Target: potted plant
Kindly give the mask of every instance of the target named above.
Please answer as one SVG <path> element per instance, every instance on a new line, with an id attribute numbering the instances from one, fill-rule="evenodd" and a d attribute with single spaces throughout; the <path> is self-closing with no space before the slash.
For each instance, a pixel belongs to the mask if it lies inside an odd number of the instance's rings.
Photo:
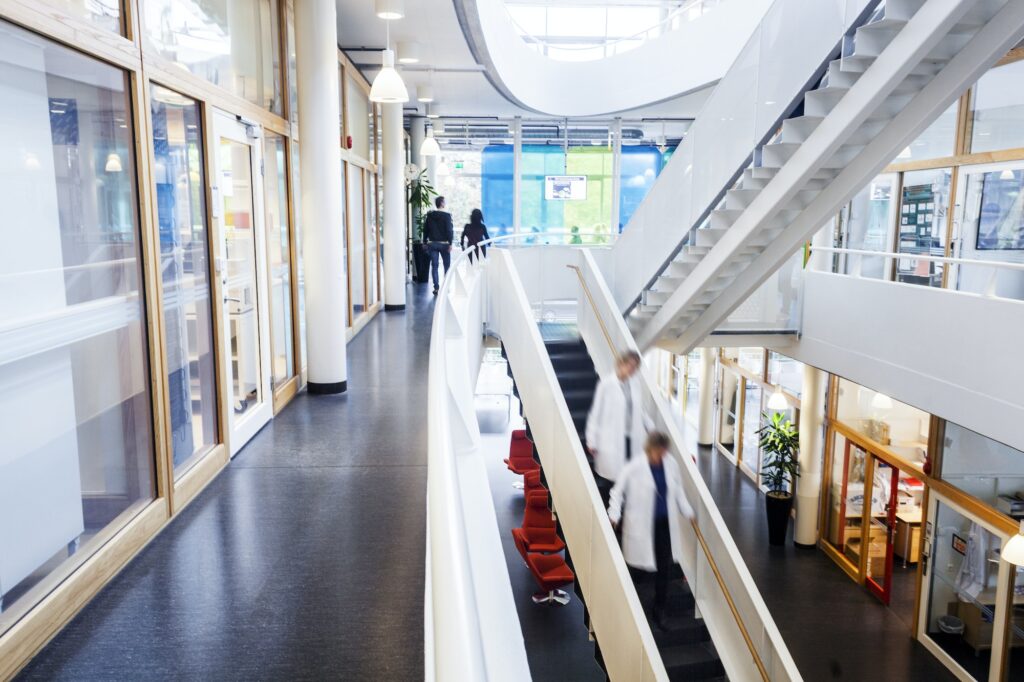
<path id="1" fill-rule="evenodd" d="M 431 208 L 433 197 L 438 195 L 426 176 L 427 171 L 423 170 L 411 177 L 407 182 L 407 188 L 408 202 L 413 212 L 414 238 L 412 246 L 416 281 L 420 283 L 427 283 L 429 275 L 429 258 L 422 241 L 423 226 L 426 213 Z"/>
<path id="2" fill-rule="evenodd" d="M 759 436 L 759 443 L 763 453 L 761 476 L 768 489 L 765 499 L 770 545 L 784 545 L 794 499 L 793 489 L 799 473 L 799 466 L 797 456 L 799 445 L 799 434 L 792 422 L 781 412 L 775 412 L 770 415 L 764 414 L 766 422 L 757 432 Z"/>

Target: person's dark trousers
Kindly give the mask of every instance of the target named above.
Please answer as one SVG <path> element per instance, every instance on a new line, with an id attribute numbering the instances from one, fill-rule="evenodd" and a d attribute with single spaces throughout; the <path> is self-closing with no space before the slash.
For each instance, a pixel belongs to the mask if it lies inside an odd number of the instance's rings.
<path id="1" fill-rule="evenodd" d="M 473 262 L 475 256 L 477 258 L 486 257 L 486 246 L 479 246 L 471 245 L 472 252 L 468 255 L 470 262 Z"/>
<path id="2" fill-rule="evenodd" d="M 656 622 L 665 617 L 665 607 L 667 600 L 669 582 L 673 561 L 669 523 L 668 517 L 655 519 L 654 526 L 654 545 L 656 564 L 655 593 L 653 609 L 653 614 Z"/>
<path id="3" fill-rule="evenodd" d="M 450 245 L 445 242 L 428 242 L 427 248 L 430 258 L 432 279 L 435 291 L 439 288 L 438 264 L 438 260 L 439 254 L 443 263 L 445 275 L 448 271 L 450 266 Z"/>
<path id="4" fill-rule="evenodd" d="M 605 478 L 601 476 L 594 471 L 593 474 L 603 505 L 604 509 L 608 510 L 611 489 L 614 485 L 614 481 Z"/>

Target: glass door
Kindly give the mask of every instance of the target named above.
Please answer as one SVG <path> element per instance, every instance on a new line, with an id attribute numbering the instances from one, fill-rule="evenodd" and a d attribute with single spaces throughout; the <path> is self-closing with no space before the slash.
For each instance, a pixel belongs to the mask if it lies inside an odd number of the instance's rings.
<path id="1" fill-rule="evenodd" d="M 227 411 L 231 454 L 235 455 L 272 416 L 268 299 L 266 287 L 266 244 L 264 222 L 261 162 L 260 129 L 219 113 L 214 126 L 216 150 L 216 185 L 214 189 L 215 216 L 219 219 L 219 261 L 217 269 L 223 285 L 221 310 L 225 332 L 224 365 L 228 399 Z"/>
<path id="2" fill-rule="evenodd" d="M 890 602 L 892 591 L 894 541 L 898 500 L 899 470 L 873 455 L 870 491 L 870 511 L 867 523 L 867 552 L 865 574 L 865 582 L 869 590 L 888 606 Z"/>

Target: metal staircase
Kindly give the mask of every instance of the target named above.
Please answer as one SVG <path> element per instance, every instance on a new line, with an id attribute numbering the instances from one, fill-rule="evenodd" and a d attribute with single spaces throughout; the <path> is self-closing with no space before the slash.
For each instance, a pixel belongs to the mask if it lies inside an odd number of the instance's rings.
<path id="1" fill-rule="evenodd" d="M 756 146 L 739 178 L 715 197 L 711 205 L 694 226 L 679 229 L 676 254 L 643 289 L 627 309 L 629 322 L 641 348 L 657 345 L 684 353 L 701 341 L 813 235 L 840 208 L 1024 35 L 1024 0 L 888 0 L 866 14 L 866 20 L 845 36 L 833 57 L 816 72 L 813 85 L 796 98 L 789 115 L 772 132 L 766 143 Z M 654 220 L 679 220 L 663 210 Z M 728 86 L 729 73 L 719 87 Z"/>

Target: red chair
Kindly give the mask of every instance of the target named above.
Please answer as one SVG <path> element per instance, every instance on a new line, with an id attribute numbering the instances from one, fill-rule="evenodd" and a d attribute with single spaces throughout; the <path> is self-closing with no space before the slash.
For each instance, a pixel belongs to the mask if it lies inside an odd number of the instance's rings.
<path id="1" fill-rule="evenodd" d="M 511 530 L 517 548 L 521 555 L 528 561 L 528 553 L 553 553 L 563 551 L 565 544 L 556 532 L 556 525 L 548 505 L 546 496 L 535 494 L 527 497 L 522 526 Z"/>
<path id="2" fill-rule="evenodd" d="M 559 588 L 574 582 L 575 576 L 561 555 L 552 554 L 529 553 L 526 557 L 527 564 L 537 583 L 542 591 L 532 597 L 535 604 L 554 603 L 565 605 L 570 601 L 570 595 Z"/>
<path id="3" fill-rule="evenodd" d="M 512 432 L 510 448 L 510 457 L 504 460 L 509 470 L 517 474 L 524 475 L 527 471 L 540 470 L 540 464 L 533 457 L 533 443 L 527 438 L 525 430 L 516 430 Z"/>
<path id="4" fill-rule="evenodd" d="M 547 503 L 549 492 L 547 488 L 541 483 L 541 469 L 527 471 L 524 475 L 524 498 L 528 500 L 533 495 L 538 495 L 542 497 L 545 503 Z"/>

